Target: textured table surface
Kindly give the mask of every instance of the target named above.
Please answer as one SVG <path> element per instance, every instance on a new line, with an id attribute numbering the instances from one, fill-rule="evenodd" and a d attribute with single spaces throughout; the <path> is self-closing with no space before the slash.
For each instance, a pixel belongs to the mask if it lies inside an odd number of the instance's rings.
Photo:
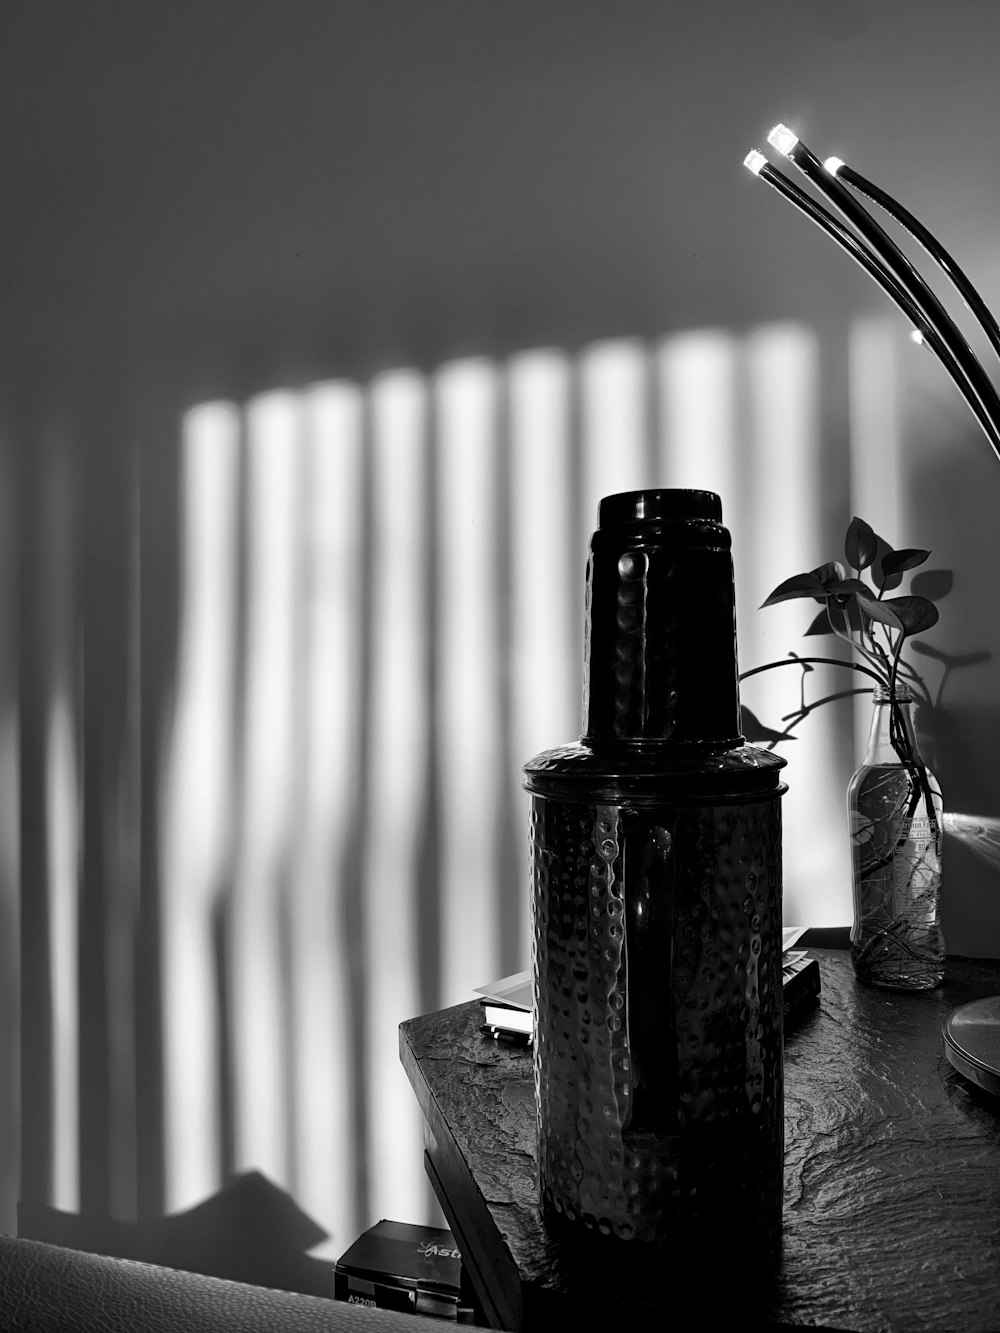
<path id="1" fill-rule="evenodd" d="M 726 1266 L 707 1257 L 705 1272 L 719 1274 L 718 1292 L 699 1275 L 704 1323 L 724 1292 L 743 1323 L 850 1330 L 1000 1330 L 1000 1104 L 964 1081 L 945 1059 L 941 1030 L 946 1015 L 966 1001 L 1000 992 L 1000 963 L 950 959 L 945 984 L 935 991 L 910 996 L 864 989 L 855 982 L 846 952 L 816 948 L 822 972 L 822 1001 L 785 1039 L 785 1203 L 781 1244 L 752 1282 L 727 1280 Z M 409 1021 L 400 1028 L 400 1054 L 424 1113 L 429 1172 L 491 1322 L 510 1329 L 550 1328 L 554 1314 L 585 1317 L 602 1306 L 634 1327 L 663 1316 L 685 1274 L 671 1273 L 670 1255 L 641 1293 L 549 1231 L 538 1212 L 535 1187 L 534 1107 L 530 1051 L 490 1043 L 479 1033 L 480 1009 L 475 1001 Z"/>

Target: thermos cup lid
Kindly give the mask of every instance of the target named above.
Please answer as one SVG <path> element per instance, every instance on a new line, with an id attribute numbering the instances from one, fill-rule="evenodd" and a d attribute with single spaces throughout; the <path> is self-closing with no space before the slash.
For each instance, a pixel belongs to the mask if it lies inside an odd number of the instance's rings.
<path id="1" fill-rule="evenodd" d="M 725 748 L 741 744 L 735 628 L 735 603 L 730 532 L 723 526 L 720 496 L 707 490 L 654 489 L 610 495 L 599 501 L 598 526 L 591 539 L 587 575 L 584 740 L 591 744 L 624 743 L 635 745 L 697 743 Z"/>
<path id="2" fill-rule="evenodd" d="M 598 505 L 598 525 L 591 538 L 586 587 L 584 716 L 581 743 L 542 752 L 525 766 L 525 786 L 531 791 L 572 800 L 582 798 L 643 804 L 775 798 L 785 790 L 778 777 L 787 760 L 770 751 L 747 745 L 740 731 L 734 583 L 730 534 L 723 524 L 721 497 L 706 489 L 653 489 L 608 495 Z"/>
<path id="3" fill-rule="evenodd" d="M 620 524 L 636 522 L 654 524 L 660 522 L 701 520 L 722 524 L 722 508 L 720 496 L 712 491 L 692 489 L 649 489 L 612 494 L 601 499 L 598 506 L 598 528 L 609 528 Z"/>

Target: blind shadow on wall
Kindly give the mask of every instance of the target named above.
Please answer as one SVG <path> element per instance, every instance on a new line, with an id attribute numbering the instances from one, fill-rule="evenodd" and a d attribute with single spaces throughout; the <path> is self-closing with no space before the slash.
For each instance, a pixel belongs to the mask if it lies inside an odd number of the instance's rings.
<path id="1" fill-rule="evenodd" d="M 652 344 L 620 339 L 572 353 L 541 348 L 497 362 L 469 357 L 428 375 L 400 368 L 365 384 L 336 380 L 266 390 L 246 400 L 151 406 L 139 428 L 108 417 L 13 424 L 7 457 L 19 499 L 19 672 L 6 672 L 0 759 L 8 792 L 20 775 L 20 821 L 3 817 L 4 1015 L 15 1011 L 17 882 L 20 875 L 22 1090 L 3 1094 L 0 1170 L 8 1216 L 15 1198 L 87 1217 L 152 1218 L 193 1206 L 238 1172 L 262 1172 L 326 1232 L 331 1256 L 377 1219 L 440 1221 L 423 1173 L 420 1117 L 397 1058 L 399 1021 L 471 997 L 472 987 L 530 965 L 525 813 L 519 768 L 534 752 L 579 736 L 585 552 L 601 495 L 651 485 L 716 489 L 733 536 L 741 667 L 785 656 L 811 617 L 795 604 L 755 611 L 775 583 L 837 551 L 858 490 L 851 471 L 866 432 L 891 428 L 892 343 L 876 324 L 827 335 L 785 324 L 736 333 L 701 329 Z M 835 820 L 816 826 L 815 809 L 840 809 L 854 753 L 853 722 L 822 709 L 796 743 L 796 775 L 784 804 L 786 922 L 822 926 L 849 920 L 846 848 Z M 771 672 L 743 694 L 759 717 L 772 721 L 794 704 L 797 687 Z M 5 1070 L 16 1076 L 17 1032 L 3 1029 Z"/>

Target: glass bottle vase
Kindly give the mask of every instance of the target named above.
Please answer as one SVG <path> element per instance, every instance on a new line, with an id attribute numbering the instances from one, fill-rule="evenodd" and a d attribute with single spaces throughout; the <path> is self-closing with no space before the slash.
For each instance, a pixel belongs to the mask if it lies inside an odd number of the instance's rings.
<path id="1" fill-rule="evenodd" d="M 939 783 L 920 755 L 912 718 L 914 699 L 907 687 L 897 684 L 892 694 L 881 684 L 874 690 L 873 713 L 867 753 L 848 786 L 847 801 L 852 854 L 854 916 L 851 938 L 851 956 L 857 978 L 868 985 L 898 990 L 924 990 L 938 985 L 944 977 L 945 945 L 940 922 L 943 806 Z"/>

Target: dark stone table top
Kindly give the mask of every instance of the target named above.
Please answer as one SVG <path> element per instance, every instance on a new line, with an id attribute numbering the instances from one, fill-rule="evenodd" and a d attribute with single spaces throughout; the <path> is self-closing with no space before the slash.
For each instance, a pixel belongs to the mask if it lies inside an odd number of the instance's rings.
<path id="1" fill-rule="evenodd" d="M 814 948 L 822 973 L 822 999 L 785 1039 L 785 1200 L 781 1248 L 768 1259 L 767 1271 L 740 1287 L 734 1303 L 743 1324 L 852 1330 L 1000 1330 L 1000 1103 L 961 1078 L 945 1058 L 941 1030 L 945 1017 L 961 1003 L 1000 992 L 1000 962 L 950 959 L 945 984 L 933 991 L 910 995 L 865 989 L 855 981 L 846 951 Z M 600 1308 L 632 1327 L 662 1319 L 684 1274 L 673 1274 L 666 1255 L 646 1291 L 616 1281 L 613 1270 L 550 1231 L 538 1210 L 535 1175 L 535 1118 L 530 1050 L 500 1046 L 480 1035 L 480 1005 L 473 1001 L 401 1024 L 400 1054 L 425 1116 L 428 1170 L 493 1326 L 521 1329 L 550 1327 L 554 1315 L 585 1318 Z M 704 1290 L 701 1327 L 716 1327 L 706 1316 L 735 1284 L 724 1265 L 705 1267 L 720 1280 Z"/>

